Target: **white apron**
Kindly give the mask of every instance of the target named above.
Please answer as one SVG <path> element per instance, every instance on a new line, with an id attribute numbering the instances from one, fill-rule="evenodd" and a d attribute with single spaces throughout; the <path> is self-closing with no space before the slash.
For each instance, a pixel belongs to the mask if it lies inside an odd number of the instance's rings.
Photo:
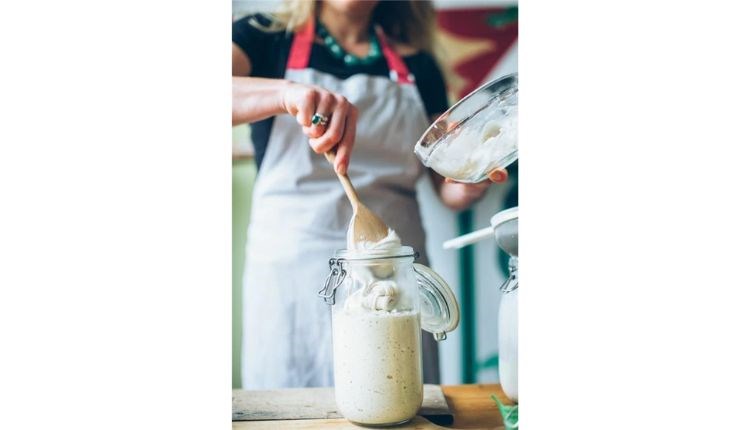
<path id="1" fill-rule="evenodd" d="M 333 382 L 330 308 L 317 295 L 328 273 L 328 261 L 336 250 L 346 247 L 346 231 L 352 212 L 343 190 L 331 166 L 324 157 L 313 152 L 294 117 L 281 114 L 275 118 L 267 147 L 254 188 L 244 280 L 243 388 L 252 389 L 294 387 L 331 386 Z M 421 262 L 425 263 L 425 239 L 416 198 L 415 183 L 425 170 L 413 152 L 413 145 L 430 124 L 412 77 L 402 60 L 389 45 L 379 30 L 378 36 L 390 70 L 390 78 L 360 74 L 343 80 L 307 67 L 314 37 L 314 20 L 294 37 L 284 78 L 300 83 L 316 85 L 344 96 L 359 109 L 356 138 L 348 173 L 362 201 L 399 234 L 404 244 L 412 247 L 422 255 Z M 438 382 L 437 346 L 431 335 L 423 336 L 424 375 L 426 384 Z"/>

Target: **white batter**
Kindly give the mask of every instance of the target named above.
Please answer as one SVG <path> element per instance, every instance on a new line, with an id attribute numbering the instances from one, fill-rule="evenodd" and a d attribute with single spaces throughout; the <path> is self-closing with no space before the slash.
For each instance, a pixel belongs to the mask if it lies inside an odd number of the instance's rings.
<path id="1" fill-rule="evenodd" d="M 421 335 L 419 314 L 414 311 L 368 311 L 361 308 L 354 313 L 347 309 L 333 314 L 334 375 L 336 400 L 339 412 L 349 420 L 364 424 L 390 424 L 405 421 L 414 417 L 421 406 L 423 395 L 421 356 Z"/>
<path id="2" fill-rule="evenodd" d="M 398 250 L 401 246 L 401 241 L 399 237 L 393 229 L 388 228 L 388 232 L 386 237 L 376 242 L 364 241 L 355 241 L 353 231 L 353 218 L 347 231 L 347 248 L 351 251 L 391 250 Z"/>
<path id="3" fill-rule="evenodd" d="M 463 181 L 476 181 L 497 167 L 503 167 L 517 158 L 517 107 L 512 105 L 500 107 L 500 101 L 496 101 L 494 105 L 487 108 L 457 130 L 443 138 L 435 147 L 429 158 L 428 165 L 444 176 Z M 505 113 L 498 118 L 498 111 Z"/>

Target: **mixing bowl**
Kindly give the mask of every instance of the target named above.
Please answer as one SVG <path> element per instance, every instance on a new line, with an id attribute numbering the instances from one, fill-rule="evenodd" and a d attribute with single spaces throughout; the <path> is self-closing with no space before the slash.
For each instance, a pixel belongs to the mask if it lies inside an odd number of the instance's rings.
<path id="1" fill-rule="evenodd" d="M 518 158 L 517 139 L 517 123 L 518 97 L 517 74 L 511 74 L 489 82 L 466 96 L 438 118 L 426 131 L 415 146 L 415 152 L 425 166 L 429 167 L 445 177 L 464 183 L 476 183 L 485 180 L 493 169 L 506 167 Z"/>

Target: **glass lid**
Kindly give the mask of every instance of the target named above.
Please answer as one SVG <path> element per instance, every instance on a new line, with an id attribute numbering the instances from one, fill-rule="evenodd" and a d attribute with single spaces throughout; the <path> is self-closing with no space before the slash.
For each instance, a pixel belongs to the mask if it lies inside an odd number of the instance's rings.
<path id="1" fill-rule="evenodd" d="M 431 168 L 440 174 L 459 182 L 476 183 L 485 180 L 493 169 L 506 167 L 518 158 L 517 134 L 518 88 L 517 74 L 510 74 L 488 83 L 466 96 L 438 118 L 426 131 L 413 149 L 424 165 Z"/>
<path id="2" fill-rule="evenodd" d="M 445 340 L 447 332 L 453 331 L 457 327 L 460 317 L 458 303 L 451 289 L 442 277 L 431 269 L 421 264 L 414 264 L 419 291 L 420 301 L 421 328 L 433 334 L 436 340 Z"/>

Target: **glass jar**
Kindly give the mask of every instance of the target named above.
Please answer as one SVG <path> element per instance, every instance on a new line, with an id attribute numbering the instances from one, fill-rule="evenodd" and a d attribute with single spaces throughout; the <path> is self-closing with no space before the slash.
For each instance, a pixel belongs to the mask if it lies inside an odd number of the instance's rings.
<path id="1" fill-rule="evenodd" d="M 497 245 L 509 255 L 508 266 L 509 272 L 508 277 L 500 288 L 501 293 L 498 313 L 499 357 L 498 361 L 500 382 L 504 392 L 513 402 L 518 402 L 518 280 L 518 207 L 512 207 L 496 214 L 490 219 Z"/>
<path id="2" fill-rule="evenodd" d="M 518 277 L 517 272 L 518 258 L 512 255 L 509 260 L 510 275 L 500 288 L 501 292 L 498 315 L 499 357 L 498 361 L 500 382 L 504 393 L 514 402 L 518 402 Z"/>
<path id="3" fill-rule="evenodd" d="M 459 318 L 459 312 L 455 296 L 443 279 L 428 267 L 414 263 L 416 255 L 412 248 L 404 246 L 393 250 L 351 251 L 339 249 L 328 263 L 331 271 L 324 287 L 318 293 L 332 307 L 332 327 L 335 397 L 339 412 L 351 422 L 368 425 L 390 425 L 409 421 L 417 414 L 423 399 L 421 328 L 431 332 L 439 340 L 445 339 L 446 333 L 456 328 Z"/>

